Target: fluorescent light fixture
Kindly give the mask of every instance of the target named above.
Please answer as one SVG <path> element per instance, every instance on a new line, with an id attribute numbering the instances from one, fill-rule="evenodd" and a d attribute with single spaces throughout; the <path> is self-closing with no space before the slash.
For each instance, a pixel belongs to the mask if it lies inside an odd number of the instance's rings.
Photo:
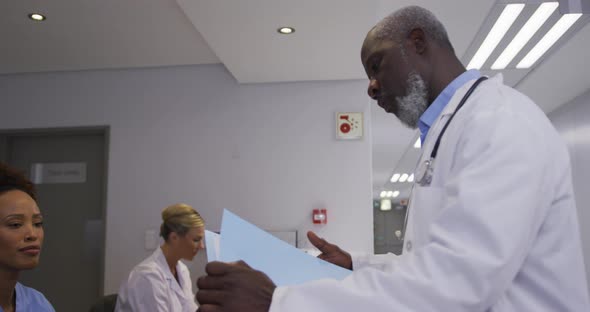
<path id="1" fill-rule="evenodd" d="M 417 149 L 421 148 L 421 141 L 420 136 L 415 143 L 414 146 L 414 148 L 418 148 Z"/>
<path id="2" fill-rule="evenodd" d="M 382 191 L 380 194 L 380 198 L 385 198 L 387 194 L 387 191 Z"/>
<path id="3" fill-rule="evenodd" d="M 410 182 L 414 182 L 414 174 L 412 174 L 409 176 L 407 181 Z"/>
<path id="4" fill-rule="evenodd" d="M 380 206 L 380 210 L 383 211 L 387 211 L 391 210 L 392 206 L 391 204 L 391 200 L 389 199 L 381 199 Z"/>
<path id="5" fill-rule="evenodd" d="M 27 16 L 32 20 L 37 21 L 43 21 L 47 18 L 43 15 L 38 13 L 31 13 Z"/>
<path id="6" fill-rule="evenodd" d="M 409 175 L 405 173 L 403 174 L 402 174 L 399 180 L 399 182 L 406 182 L 409 177 Z"/>
<path id="7" fill-rule="evenodd" d="M 392 191 L 388 191 L 387 194 L 386 198 L 387 197 L 392 197 L 393 196 L 393 192 Z"/>
<path id="8" fill-rule="evenodd" d="M 276 30 L 281 34 L 291 34 L 295 32 L 295 29 L 292 27 L 281 27 Z"/>
<path id="9" fill-rule="evenodd" d="M 542 55 L 547 52 L 566 31 L 583 15 L 579 13 L 573 14 L 564 14 L 556 23 L 528 54 L 521 60 L 516 67 L 520 69 L 529 68 L 536 62 L 537 62 Z"/>
<path id="10" fill-rule="evenodd" d="M 393 198 L 395 198 L 399 196 L 400 194 L 400 192 L 398 191 L 394 191 L 392 195 Z"/>
<path id="11" fill-rule="evenodd" d="M 541 4 L 539 7 L 522 28 L 491 67 L 491 69 L 496 70 L 505 69 L 508 65 L 529 41 L 559 6 L 559 2 L 547 2 Z"/>
<path id="12" fill-rule="evenodd" d="M 394 173 L 390 180 L 392 183 L 396 183 L 399 179 L 400 178 L 400 174 L 399 173 L 395 173 L 395 175 Z"/>
<path id="13" fill-rule="evenodd" d="M 510 28 L 522 11 L 526 4 L 507 4 L 503 11 L 478 50 L 473 57 L 467 67 L 469 69 L 480 69 Z"/>

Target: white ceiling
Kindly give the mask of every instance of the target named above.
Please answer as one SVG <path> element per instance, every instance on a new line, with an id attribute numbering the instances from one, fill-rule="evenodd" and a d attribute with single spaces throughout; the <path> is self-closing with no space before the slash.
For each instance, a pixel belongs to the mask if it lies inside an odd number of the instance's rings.
<path id="1" fill-rule="evenodd" d="M 362 66 L 359 60 L 360 46 L 368 30 L 376 21 L 375 0 L 298 0 L 294 1 L 276 0 L 250 0 L 246 1 L 226 0 L 177 0 L 187 15 L 209 44 L 218 57 L 239 82 L 248 83 L 291 81 L 358 79 L 364 78 Z M 293 26 L 297 30 L 290 36 L 280 35 L 276 30 L 281 26 Z"/>
<path id="2" fill-rule="evenodd" d="M 11 73 L 117 68 L 163 66 L 193 64 L 219 63 L 219 60 L 174 0 L 1 0 L 0 5 L 0 73 Z M 47 20 L 41 23 L 35 23 L 28 19 L 27 14 L 39 11 L 47 16 Z"/>
<path id="3" fill-rule="evenodd" d="M 32 72 L 223 63 L 239 83 L 366 79 L 359 58 L 360 45 L 366 33 L 380 18 L 405 5 L 421 5 L 433 11 L 446 26 L 457 53 L 464 63 L 473 49 L 472 43 L 481 36 L 480 28 L 486 25 L 486 17 L 493 11 L 496 1 L 484 0 L 291 0 L 88 0 L 11 0 L 0 2 L 0 74 Z M 569 101 L 590 88 L 590 71 L 584 63 L 590 50 L 590 27 L 586 26 L 532 71 L 504 70 L 505 80 L 531 97 L 547 112 Z M 416 133 L 403 127 L 394 117 L 377 108 L 372 113 L 373 141 L 374 191 L 391 187 L 387 182 L 398 162 L 401 170 L 411 171 L 413 150 L 402 157 L 416 138 Z M 25 17 L 32 12 L 41 12 L 49 17 L 44 23 L 33 23 Z M 279 35 L 275 30 L 280 26 L 294 26 L 297 32 L 290 36 Z"/>

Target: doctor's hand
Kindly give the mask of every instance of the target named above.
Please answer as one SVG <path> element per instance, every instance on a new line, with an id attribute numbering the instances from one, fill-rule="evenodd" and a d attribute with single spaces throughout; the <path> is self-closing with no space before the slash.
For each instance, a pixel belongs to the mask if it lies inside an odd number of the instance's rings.
<path id="1" fill-rule="evenodd" d="M 197 281 L 198 290 L 196 297 L 200 305 L 198 312 L 267 312 L 270 307 L 273 293 L 276 287 L 266 274 L 255 270 L 250 267 L 243 261 L 233 262 L 234 263 L 214 262 L 208 263 L 205 268 L 207 275 L 200 277 Z"/>
<path id="2" fill-rule="evenodd" d="M 332 244 L 328 242 L 322 238 L 318 237 L 313 231 L 308 231 L 307 235 L 310 242 L 317 248 L 322 252 L 318 257 L 318 258 L 347 269 L 352 270 L 352 258 L 349 253 L 341 249 L 336 245 Z"/>

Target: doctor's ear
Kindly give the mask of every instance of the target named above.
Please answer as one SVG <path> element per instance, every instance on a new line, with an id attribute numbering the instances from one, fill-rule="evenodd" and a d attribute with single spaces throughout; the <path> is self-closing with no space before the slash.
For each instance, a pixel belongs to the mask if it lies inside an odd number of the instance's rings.
<path id="1" fill-rule="evenodd" d="M 408 48 L 414 51 L 415 53 L 420 55 L 425 53 L 425 52 L 427 48 L 426 36 L 423 30 L 419 28 L 416 28 L 412 30 L 408 36 L 407 41 Z"/>

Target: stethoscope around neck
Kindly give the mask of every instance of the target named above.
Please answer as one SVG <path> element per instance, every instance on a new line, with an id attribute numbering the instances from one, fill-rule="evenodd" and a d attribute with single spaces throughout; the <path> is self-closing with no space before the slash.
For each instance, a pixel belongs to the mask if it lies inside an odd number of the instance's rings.
<path id="1" fill-rule="evenodd" d="M 416 180 L 416 184 L 423 186 L 429 186 L 432 181 L 432 175 L 434 167 L 434 162 L 437 155 L 438 149 L 442 138 L 444 134 L 450 123 L 456 114 L 465 103 L 470 96 L 480 83 L 489 78 L 484 76 L 478 79 L 471 87 L 464 96 L 454 111 L 445 124 L 437 139 L 433 149 L 432 150 L 429 158 L 422 163 L 417 169 L 415 174 Z"/>
<path id="2" fill-rule="evenodd" d="M 431 152 L 430 157 L 418 166 L 415 173 L 415 183 L 420 186 L 425 187 L 430 186 L 432 179 L 434 167 L 434 162 L 437 155 L 438 149 L 442 138 L 451 121 L 460 109 L 465 103 L 480 83 L 489 78 L 482 76 L 476 81 L 474 83 L 463 97 L 453 113 L 446 122 L 437 138 L 436 142 Z M 408 203 L 408 207 L 406 211 L 404 223 L 402 230 L 402 235 L 400 235 L 399 239 L 404 241 L 409 213 L 410 205 L 412 203 Z"/>

